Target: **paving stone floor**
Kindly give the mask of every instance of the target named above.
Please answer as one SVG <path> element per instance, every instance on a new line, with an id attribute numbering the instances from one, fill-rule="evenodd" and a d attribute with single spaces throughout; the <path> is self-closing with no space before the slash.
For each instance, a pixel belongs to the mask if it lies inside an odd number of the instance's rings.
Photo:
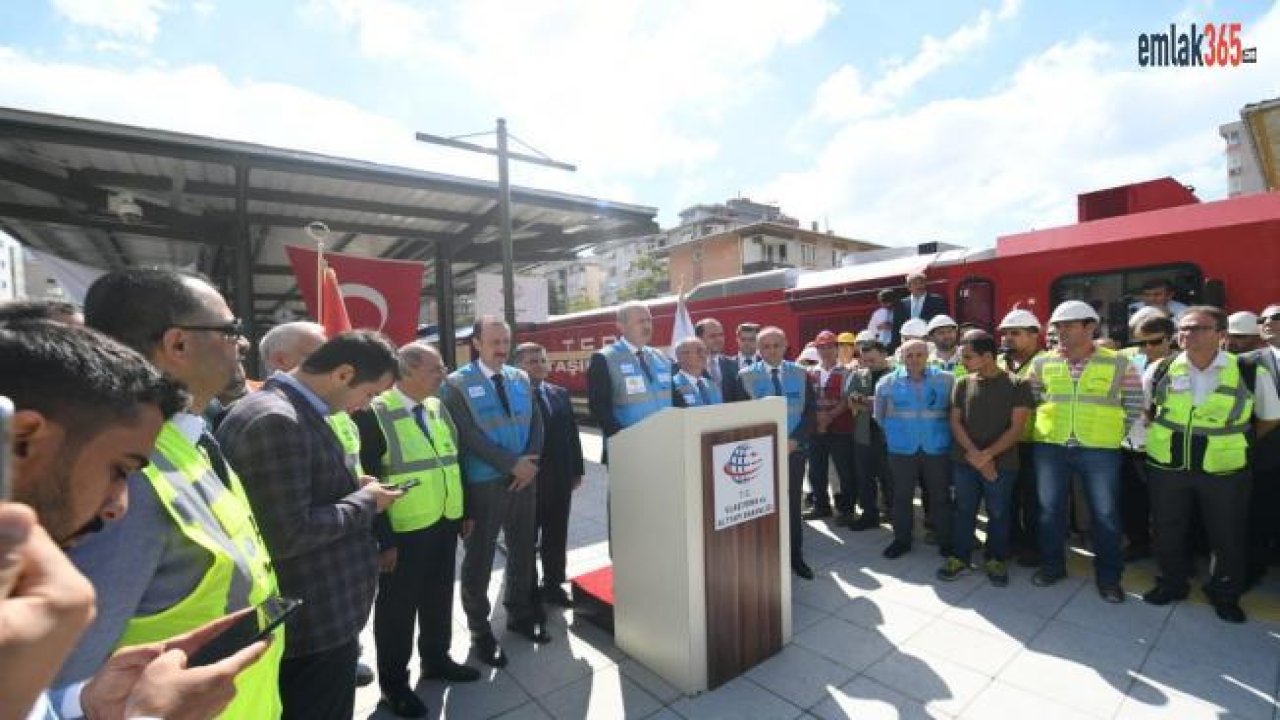
<path id="1" fill-rule="evenodd" d="M 554 641 L 538 648 L 518 636 L 506 640 L 500 600 L 493 625 L 511 660 L 504 670 L 487 669 L 480 682 L 449 687 L 430 680 L 416 686 L 435 718 L 602 718 L 706 719 L 875 718 L 1171 718 L 1232 718 L 1280 720 L 1280 580 L 1273 576 L 1245 600 L 1251 622 L 1235 627 L 1218 621 L 1202 598 L 1158 609 L 1137 598 L 1150 585 L 1153 569 L 1148 560 L 1126 571 L 1127 602 L 1115 607 L 1100 600 L 1088 575 L 1088 557 L 1080 550 L 1072 557 L 1070 578 L 1048 589 L 1030 585 L 1031 570 L 1014 567 L 1009 588 L 993 588 L 979 572 L 942 584 L 933 575 L 940 561 L 935 548 L 918 542 L 911 553 L 892 561 L 879 554 L 890 538 L 887 528 L 856 533 L 820 521 L 806 527 L 805 552 L 818 578 L 793 581 L 793 641 L 777 655 L 714 691 L 688 698 L 613 646 L 611 638 L 591 625 L 574 623 L 568 610 L 549 613 Z M 569 575 L 606 565 L 605 470 L 590 462 L 587 480 L 576 495 L 570 529 Z M 356 718 L 394 718 L 379 706 L 377 684 L 358 692 Z M 462 611 L 455 601 L 454 658 L 466 659 L 469 642 Z M 582 433 L 587 457 L 599 457 L 599 435 Z M 374 664 L 371 622 L 362 638 L 365 661 Z M 490 598 L 501 597 L 501 554 L 490 587 Z"/>

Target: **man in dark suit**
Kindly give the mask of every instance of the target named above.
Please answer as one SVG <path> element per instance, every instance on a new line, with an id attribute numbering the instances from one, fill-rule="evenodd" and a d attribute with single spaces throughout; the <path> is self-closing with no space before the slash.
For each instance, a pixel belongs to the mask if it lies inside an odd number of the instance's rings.
<path id="1" fill-rule="evenodd" d="M 397 372 L 396 349 L 377 332 L 352 330 L 327 341 L 290 373 L 274 373 L 259 392 L 252 393 L 231 408 L 216 436 L 230 461 L 237 468 L 276 569 L 281 595 L 302 599 L 304 605 L 287 624 L 284 657 L 279 677 L 284 719 L 350 718 L 354 711 L 358 636 L 368 619 L 378 581 L 377 550 L 371 530 L 374 519 L 404 493 L 380 485 L 374 478 L 356 476 L 346 464 L 342 447 L 325 418 L 334 412 L 358 410 L 391 386 Z"/>
<path id="2" fill-rule="evenodd" d="M 707 355 L 705 376 L 713 380 L 716 384 L 724 401 L 732 401 L 741 398 L 741 392 L 737 384 L 737 375 L 740 368 L 736 358 L 724 355 L 725 335 L 722 324 L 714 318 L 704 318 L 695 324 L 695 335 L 705 343 Z"/>
<path id="3" fill-rule="evenodd" d="M 922 272 L 912 272 L 905 277 L 909 293 L 895 304 L 893 315 L 893 341 L 895 346 L 901 343 L 901 327 L 907 320 L 916 319 L 927 321 L 938 315 L 949 313 L 949 305 L 944 296 L 927 292 L 927 276 Z"/>
<path id="4" fill-rule="evenodd" d="M 562 586 L 566 579 L 567 537 L 573 492 L 580 487 L 585 473 L 580 437 L 569 395 L 566 389 L 546 381 L 549 363 L 545 348 L 537 343 L 524 343 L 517 347 L 515 354 L 516 366 L 528 373 L 536 405 L 543 418 L 544 442 L 535 484 L 537 499 L 536 523 L 540 538 L 539 551 L 542 567 L 542 579 L 538 586 L 538 592 L 543 602 L 566 607 L 572 607 L 572 601 Z"/>
<path id="5" fill-rule="evenodd" d="M 620 336 L 618 340 L 593 354 L 588 368 L 588 396 L 590 413 L 607 438 L 671 404 L 671 365 L 662 353 L 648 346 L 653 334 L 652 316 L 648 307 L 640 302 L 627 302 L 618 308 L 616 321 Z M 607 462 L 607 441 L 603 462 Z"/>

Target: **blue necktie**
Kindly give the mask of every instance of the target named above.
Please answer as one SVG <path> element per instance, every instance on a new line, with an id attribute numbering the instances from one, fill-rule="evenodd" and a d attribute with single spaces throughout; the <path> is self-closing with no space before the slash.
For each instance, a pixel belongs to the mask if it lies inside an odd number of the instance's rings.
<path id="1" fill-rule="evenodd" d="M 786 397 L 779 376 L 779 370 L 775 368 L 771 370 L 772 383 L 775 395 L 781 397 Z"/>
<path id="2" fill-rule="evenodd" d="M 505 413 L 508 417 L 512 415 L 510 403 L 504 385 L 504 376 L 500 373 L 496 373 L 490 378 L 494 385 L 497 395 Z"/>
<path id="3" fill-rule="evenodd" d="M 703 381 L 700 377 L 697 381 L 697 388 L 703 405 L 710 405 L 711 403 L 707 389 Z"/>
<path id="4" fill-rule="evenodd" d="M 425 417 L 425 409 L 422 403 L 414 406 L 412 413 L 416 423 L 421 430 L 428 441 L 431 442 L 431 437 Z"/>
<path id="5" fill-rule="evenodd" d="M 645 357 L 645 354 L 642 349 L 637 351 L 638 362 L 646 378 L 649 382 L 653 382 L 653 376 Z"/>

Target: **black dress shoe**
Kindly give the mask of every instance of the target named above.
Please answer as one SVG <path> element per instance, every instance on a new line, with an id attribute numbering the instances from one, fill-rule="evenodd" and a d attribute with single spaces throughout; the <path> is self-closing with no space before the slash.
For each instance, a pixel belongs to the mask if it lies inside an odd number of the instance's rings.
<path id="1" fill-rule="evenodd" d="M 802 519 L 807 521 L 831 517 L 833 514 L 830 507 L 814 507 L 803 514 Z"/>
<path id="2" fill-rule="evenodd" d="M 1239 624 L 1246 622 L 1246 616 L 1243 610 L 1235 600 L 1221 599 L 1213 601 L 1213 607 L 1218 618 L 1228 623 Z"/>
<path id="3" fill-rule="evenodd" d="M 902 542 L 895 540 L 882 552 L 883 556 L 890 559 L 895 559 L 910 551 L 911 547 L 909 543 Z"/>
<path id="4" fill-rule="evenodd" d="M 374 672 L 370 666 L 362 662 L 358 662 L 356 668 L 356 687 L 364 687 L 372 684 L 375 678 Z"/>
<path id="5" fill-rule="evenodd" d="M 509 621 L 506 626 L 508 630 L 514 632 L 523 636 L 535 643 L 547 643 L 551 641 L 553 637 L 546 631 L 545 623 L 539 620 L 526 620 L 524 621 Z"/>
<path id="6" fill-rule="evenodd" d="M 862 531 L 879 527 L 879 519 L 875 516 L 864 513 L 849 525 L 850 531 Z"/>
<path id="7" fill-rule="evenodd" d="M 1166 584 L 1158 582 L 1157 585 L 1142 596 L 1143 601 L 1149 604 L 1157 606 L 1163 606 L 1175 601 L 1185 600 L 1188 596 L 1188 589 L 1184 587 L 1180 591 Z"/>
<path id="8" fill-rule="evenodd" d="M 495 637 L 490 633 L 472 637 L 472 648 L 478 659 L 485 664 L 495 667 L 503 667 L 507 665 L 508 659 Z"/>
<path id="9" fill-rule="evenodd" d="M 558 585 L 552 586 L 543 586 L 539 592 L 541 601 L 545 604 L 555 605 L 560 607 L 569 608 L 573 608 L 573 599 Z"/>
<path id="10" fill-rule="evenodd" d="M 396 716 L 406 718 L 425 718 L 428 714 L 428 710 L 424 702 L 413 693 L 408 687 L 382 692 L 382 703 Z"/>
<path id="11" fill-rule="evenodd" d="M 446 657 L 428 665 L 424 663 L 422 677 L 426 679 L 437 679 L 452 683 L 467 683 L 477 681 L 480 677 L 480 672 L 474 668 L 454 662 L 451 658 Z"/>
<path id="12" fill-rule="evenodd" d="M 803 559 L 792 560 L 791 566 L 794 574 L 803 579 L 810 580 L 814 579 L 814 572 Z"/>
<path id="13" fill-rule="evenodd" d="M 1114 604 L 1123 603 L 1125 598 L 1124 594 L 1121 588 L 1118 584 L 1099 584 L 1097 587 L 1100 597 L 1106 602 Z"/>

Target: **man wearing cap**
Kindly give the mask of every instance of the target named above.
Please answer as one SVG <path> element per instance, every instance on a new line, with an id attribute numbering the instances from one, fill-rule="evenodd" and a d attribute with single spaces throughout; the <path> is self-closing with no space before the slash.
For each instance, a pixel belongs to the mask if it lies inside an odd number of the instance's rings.
<path id="1" fill-rule="evenodd" d="M 736 384 L 739 367 L 735 359 L 724 354 L 725 334 L 722 324 L 714 318 L 704 318 L 696 323 L 694 327 L 696 337 L 702 340 L 705 345 L 708 357 L 705 376 L 710 378 L 716 385 L 725 401 L 732 401 L 739 396 Z"/>
<path id="2" fill-rule="evenodd" d="M 933 346 L 929 360 L 931 365 L 959 377 L 965 373 L 965 367 L 960 361 L 960 352 L 957 345 L 959 339 L 957 322 L 948 315 L 940 314 L 930 319 L 927 325 L 928 338 Z"/>
<path id="3" fill-rule="evenodd" d="M 672 406 L 681 408 L 705 406 L 724 403 L 719 385 L 707 376 L 708 355 L 706 346 L 702 340 L 696 337 L 682 339 L 675 345 L 674 352 L 679 370 L 673 377 L 672 388 Z"/>
<path id="4" fill-rule="evenodd" d="M 1240 311 L 1230 315 L 1228 319 L 1228 330 L 1223 349 L 1238 355 L 1256 350 L 1262 347 L 1262 341 L 1260 336 L 1257 315 L 1249 311 Z"/>
<path id="5" fill-rule="evenodd" d="M 1250 586 L 1261 580 L 1269 564 L 1274 564 L 1280 551 L 1280 431 L 1272 431 L 1264 435 L 1259 433 L 1253 449 L 1253 492 L 1250 504 L 1247 582 Z M 1259 314 L 1258 321 L 1264 346 L 1248 354 L 1247 358 L 1267 370 L 1280 393 L 1280 303 L 1271 303 Z"/>
<path id="6" fill-rule="evenodd" d="M 891 488 L 888 481 L 885 440 L 882 428 L 873 417 L 873 401 L 876 385 L 891 369 L 888 363 L 888 349 L 873 330 L 863 330 L 857 338 L 861 360 L 859 368 L 847 375 L 844 393 L 853 421 L 853 438 L 855 495 L 861 514 L 849 526 L 851 530 L 860 531 L 878 527 L 881 515 L 880 505 L 877 501 L 877 487 L 886 511 L 891 505 Z"/>
<path id="7" fill-rule="evenodd" d="M 799 365 L 785 360 L 787 341 L 784 330 L 771 326 L 760 330 L 757 337 L 760 360 L 740 372 L 739 382 L 748 397 L 754 399 L 775 396 L 785 397 L 787 406 L 788 490 L 788 508 L 790 524 L 791 566 L 794 573 L 804 579 L 813 579 L 814 573 L 804 560 L 802 550 L 803 528 L 800 507 L 806 454 L 805 447 L 812 431 L 815 401 L 805 372 Z"/>
<path id="8" fill-rule="evenodd" d="M 1027 421 L 1018 445 L 1018 468 L 1010 510 L 1011 526 L 1010 543 L 1020 565 L 1031 567 L 1039 565 L 1038 534 L 1039 504 L 1037 495 L 1032 421 Z M 1042 354 L 1041 325 L 1034 313 L 1023 309 L 1014 309 L 1004 317 L 998 327 L 1002 340 L 1004 351 L 999 361 L 1001 367 L 1018 379 L 1025 380 L 1035 360 Z"/>
<path id="9" fill-rule="evenodd" d="M 1114 351 L 1095 347 L 1093 337 L 1100 321 L 1097 312 L 1087 303 L 1071 299 L 1057 306 L 1049 319 L 1060 341 L 1057 349 L 1037 357 L 1026 376 L 1039 402 L 1033 424 L 1038 495 L 1041 507 L 1039 534 L 1042 564 L 1031 581 L 1041 587 L 1052 585 L 1065 577 L 1066 496 L 1071 476 L 1079 476 L 1089 504 L 1096 585 L 1102 599 L 1115 604 L 1125 600 L 1120 584 L 1123 566 L 1119 512 L 1121 446 L 1129 427 L 1139 420 L 1143 406 L 1141 377 L 1131 363 Z"/>
<path id="10" fill-rule="evenodd" d="M 852 419 L 847 403 L 843 399 L 846 371 L 837 361 L 836 334 L 825 329 L 815 336 L 814 346 L 819 357 L 819 365 L 809 370 L 809 379 L 816 402 L 815 427 L 809 446 L 809 481 L 814 500 L 812 508 L 805 515 L 806 521 L 832 516 L 831 500 L 828 496 L 830 464 L 834 463 L 839 483 L 834 502 L 839 524 L 846 525 L 852 523 L 853 503 L 853 489 L 852 466 L 853 462 Z"/>
<path id="11" fill-rule="evenodd" d="M 927 292 L 927 276 L 922 272 L 914 272 L 907 275 L 905 279 L 909 292 L 907 296 L 900 299 L 894 308 L 893 319 L 895 342 L 899 343 L 903 341 L 901 329 L 904 323 L 912 319 L 919 319 L 926 323 L 935 316 L 949 312 L 948 304 L 944 296 Z"/>
<path id="12" fill-rule="evenodd" d="M 1243 361 L 1219 349 L 1227 328 L 1226 313 L 1213 306 L 1192 306 L 1178 319 L 1178 333 L 1183 352 L 1148 368 L 1143 385 L 1149 402 L 1147 440 L 1156 556 L 1161 575 L 1143 600 L 1157 606 L 1185 598 L 1194 569 L 1185 545 L 1193 508 L 1199 506 L 1213 554 L 1212 579 L 1203 588 L 1220 619 L 1236 624 L 1246 620 L 1237 600 L 1245 589 L 1247 561 L 1247 519 L 1250 500 L 1250 420 L 1258 437 L 1265 437 L 1280 426 L 1280 402 L 1273 379 L 1265 367 Z"/>

